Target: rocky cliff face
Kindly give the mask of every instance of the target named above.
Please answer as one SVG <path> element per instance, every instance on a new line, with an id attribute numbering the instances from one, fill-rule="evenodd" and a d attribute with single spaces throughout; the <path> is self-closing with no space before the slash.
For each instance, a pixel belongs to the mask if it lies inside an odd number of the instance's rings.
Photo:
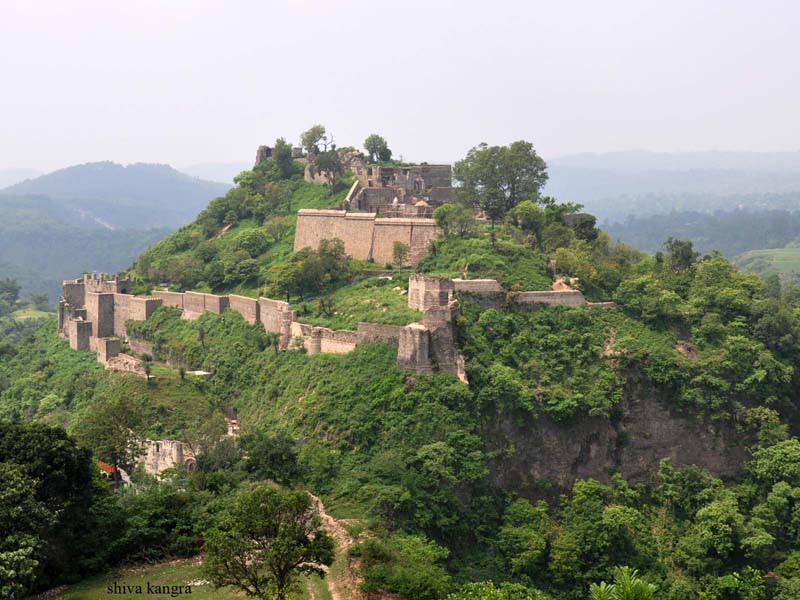
<path id="1" fill-rule="evenodd" d="M 485 439 L 489 440 L 489 450 L 498 456 L 490 462 L 491 480 L 496 485 L 531 499 L 569 490 L 576 478 L 593 478 L 608 483 L 613 473 L 619 472 L 630 482 L 646 481 L 655 475 L 660 459 L 669 458 L 674 465 L 696 465 L 718 476 L 726 477 L 738 474 L 748 457 L 746 447 L 749 441 L 731 425 L 688 415 L 669 406 L 647 382 L 632 375 L 626 388 L 624 396 L 611 419 L 600 417 L 585 417 L 570 423 L 560 424 L 547 417 L 521 419 L 512 415 L 502 415 L 485 429 Z"/>

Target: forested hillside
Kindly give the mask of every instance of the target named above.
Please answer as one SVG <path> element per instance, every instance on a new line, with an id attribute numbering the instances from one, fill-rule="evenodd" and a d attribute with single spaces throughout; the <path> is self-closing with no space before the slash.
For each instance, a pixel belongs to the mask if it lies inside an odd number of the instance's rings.
<path id="1" fill-rule="evenodd" d="M 229 310 L 186 321 L 178 309 L 161 307 L 146 321 L 127 323 L 130 338 L 152 345 L 148 379 L 101 370 L 90 354 L 73 352 L 55 334 L 55 324 L 0 320 L 0 416 L 13 443 L 0 444 L 0 478 L 16 494 L 0 497 L 0 523 L 26 543 L 26 577 L 17 589 L 37 589 L 99 570 L 98 561 L 151 560 L 206 552 L 206 577 L 223 583 L 225 552 L 248 556 L 240 541 L 255 533 L 254 506 L 309 507 L 294 488 L 319 495 L 336 518 L 347 519 L 357 543 L 337 561 L 352 561 L 362 591 L 425 600 L 600 600 L 604 598 L 786 600 L 800 596 L 800 442 L 797 438 L 800 353 L 800 289 L 740 272 L 718 252 L 701 256 L 690 241 L 671 240 L 653 257 L 612 241 L 581 208 L 540 194 L 545 173 L 531 145 L 521 142 L 505 147 L 476 147 L 454 168 L 464 195 L 433 213 L 445 233 L 415 270 L 430 275 L 497 278 L 509 292 L 506 305 L 486 310 L 464 296 L 456 325 L 458 350 L 464 355 L 468 385 L 446 372 L 423 375 L 397 368 L 395 348 L 383 343 L 363 344 L 347 355 L 309 354 L 297 346 L 280 352 L 273 336 Z M 291 253 L 297 209 L 335 206 L 342 200 L 348 176 L 329 186 L 305 183 L 298 164 L 275 158 L 238 177 L 236 188 L 210 203 L 197 219 L 144 251 L 129 271 L 141 293 L 157 285 L 289 299 L 307 321 L 348 328 L 359 320 L 403 323 L 417 318 L 404 304 L 409 272 L 401 253 L 388 265 L 353 261 L 336 241 Z M 38 439 L 61 439 L 61 430 L 42 425 L 63 426 L 96 457 L 132 471 L 137 488 L 110 495 L 88 485 L 88 455 L 62 441 L 84 483 L 52 501 L 37 463 L 23 459 Z M 131 434 L 191 441 L 198 450 L 197 471 L 172 470 L 159 481 L 134 471 Z M 615 307 L 544 307 L 528 313 L 514 309 L 514 292 L 547 289 L 555 278 L 578 286 L 590 300 L 615 301 Z M 113 517 L 115 536 L 103 527 L 83 546 L 75 546 L 59 505 L 81 492 L 88 507 L 70 526 Z M 222 409 L 237 409 L 243 428 L 240 440 L 224 436 Z M 14 502 L 28 507 L 26 520 L 2 519 Z M 332 562 L 328 547 L 316 547 L 319 564 Z M 196 368 L 212 373 L 208 381 L 187 375 Z M 69 548 L 69 561 L 57 562 L 58 548 Z M 614 596 L 611 583 L 636 595 Z"/>
<path id="2" fill-rule="evenodd" d="M 124 268 L 144 249 L 190 219 L 215 196 L 225 191 L 228 186 L 188 177 L 163 165 L 132 165 L 125 167 L 111 163 L 92 163 L 68 168 L 19 183 L 0 192 L 0 277 L 14 276 L 22 286 L 24 295 L 47 293 L 52 304 L 57 300 L 61 281 L 86 271 L 99 270 L 113 272 Z"/>
<path id="3" fill-rule="evenodd" d="M 167 165 L 145 164 L 120 165 L 112 162 L 99 162 L 73 166 L 15 184 L 0 191 L 0 195 L 40 195 L 64 201 L 62 205 L 84 220 L 95 220 L 113 229 L 127 228 L 142 229 L 154 227 L 177 227 L 192 219 L 211 199 L 229 189 L 227 184 L 206 181 L 180 173 Z"/>

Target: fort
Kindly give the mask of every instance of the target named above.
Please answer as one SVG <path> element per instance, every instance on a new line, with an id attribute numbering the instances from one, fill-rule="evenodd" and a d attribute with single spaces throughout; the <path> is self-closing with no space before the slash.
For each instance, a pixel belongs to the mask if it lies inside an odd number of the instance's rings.
<path id="1" fill-rule="evenodd" d="M 558 281 L 554 290 L 521 292 L 504 290 L 498 281 L 490 279 L 466 280 L 411 274 L 408 286 L 408 306 L 423 313 L 420 321 L 404 326 L 361 322 L 355 330 L 334 330 L 299 322 L 290 304 L 281 300 L 192 292 L 153 291 L 147 298 L 130 294 L 133 282 L 116 276 L 88 274 L 81 279 L 64 281 L 58 308 L 58 334 L 68 340 L 72 349 L 95 352 L 99 361 L 110 369 L 144 374 L 140 359 L 122 352 L 122 341 L 127 341 L 133 351 L 151 353 L 151 347 L 144 340 L 128 339 L 125 322 L 146 320 L 158 307 L 167 306 L 181 309 L 183 319 L 194 320 L 206 312 L 220 314 L 227 309 L 237 312 L 250 324 L 260 324 L 266 332 L 278 334 L 278 348 L 302 347 L 310 355 L 321 353 L 347 354 L 363 343 L 382 342 L 397 348 L 397 365 L 419 373 L 448 372 L 466 381 L 463 358 L 457 353 L 455 319 L 460 313 L 460 301 L 471 301 L 484 308 L 510 308 L 516 310 L 532 310 L 545 306 L 591 307 L 579 290 L 566 288 Z"/>
<path id="2" fill-rule="evenodd" d="M 374 261 L 378 263 L 392 262 L 394 258 L 394 243 L 399 242 L 409 247 L 408 264 L 415 265 L 427 255 L 430 245 L 441 233 L 434 220 L 430 218 L 378 218 L 377 213 L 363 213 L 334 210 L 301 209 L 298 213 L 294 247 L 294 252 L 306 247 L 317 248 L 323 239 L 339 238 L 344 241 L 346 255 L 356 259 Z"/>
<path id="3" fill-rule="evenodd" d="M 452 185 L 452 168 L 450 164 L 393 166 L 382 164 L 368 164 L 362 152 L 351 150 L 338 153 L 342 162 L 355 179 L 338 210 L 301 209 L 298 214 L 294 244 L 294 252 L 307 247 L 317 249 L 321 240 L 338 238 L 344 241 L 346 254 L 353 258 L 383 263 L 393 261 L 395 244 L 401 243 L 409 247 L 407 263 L 414 266 L 428 253 L 431 242 L 442 234 L 432 217 L 435 208 L 454 199 L 454 189 Z M 313 183 L 323 184 L 328 182 L 326 173 L 311 170 L 311 158 L 302 156 L 302 149 L 294 148 L 293 159 L 306 165 L 304 180 Z M 256 165 L 272 159 L 272 147 L 260 146 L 257 152 Z"/>

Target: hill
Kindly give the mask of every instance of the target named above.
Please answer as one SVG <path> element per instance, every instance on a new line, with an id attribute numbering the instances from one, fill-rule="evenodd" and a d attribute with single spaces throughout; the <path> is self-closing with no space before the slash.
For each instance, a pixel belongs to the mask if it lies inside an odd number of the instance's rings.
<path id="1" fill-rule="evenodd" d="M 39 292 L 47 293 L 52 304 L 57 300 L 64 274 L 104 269 L 113 272 L 122 269 L 142 250 L 169 232 L 168 228 L 134 229 L 110 229 L 72 208 L 64 201 L 41 196 L 22 196 L 0 195 L 0 277 L 13 277 L 21 283 L 23 295 Z"/>
<path id="2" fill-rule="evenodd" d="M 66 206 L 113 229 L 126 228 L 146 229 L 153 227 L 177 227 L 187 222 L 214 197 L 226 191 L 230 186 L 225 184 L 205 181 L 181 173 L 166 165 L 150 164 L 134 164 L 125 166 L 110 162 L 99 162 L 73 166 L 15 184 L 0 191 L 2 195 L 41 195 L 65 201 Z"/>
<path id="3" fill-rule="evenodd" d="M 682 211 L 689 210 L 708 212 L 738 208 L 797 210 L 800 206 L 800 153 L 760 153 L 704 152 L 672 154 L 636 151 L 602 154 L 581 154 L 551 160 L 546 192 L 563 199 L 581 203 L 601 221 L 622 221 L 630 215 L 664 214 L 674 210 Z"/>
<path id="4" fill-rule="evenodd" d="M 52 303 L 57 299 L 60 282 L 66 273 L 77 274 L 87 270 L 103 269 L 112 272 L 122 269 L 146 247 L 189 220 L 212 198 L 228 189 L 226 185 L 204 181 L 184 175 L 165 165 L 131 165 L 126 167 L 108 162 L 75 166 L 21 182 L 0 191 L 0 277 L 13 276 L 23 285 L 23 293 L 47 292 Z"/>
<path id="5" fill-rule="evenodd" d="M 14 168 L 5 168 L 0 170 L 0 189 L 16 184 L 25 180 L 34 178 L 42 175 L 42 172 L 34 169 Z"/>
<path id="6" fill-rule="evenodd" d="M 234 162 L 229 163 L 200 163 L 178 168 L 180 171 L 193 177 L 197 177 L 208 181 L 221 182 L 228 184 L 232 184 L 234 177 L 240 173 L 251 168 L 252 163 Z"/>
<path id="7" fill-rule="evenodd" d="M 363 343 L 347 354 L 311 353 L 295 343 L 283 350 L 261 323 L 249 323 L 233 309 L 185 316 L 179 308 L 161 307 L 146 320 L 126 322 L 131 340 L 150 353 L 153 380 L 102 370 L 89 352 L 74 352 L 55 334 L 55 323 L 12 322 L 0 329 L 0 416 L 64 424 L 99 457 L 108 455 L 94 425 L 105 415 L 117 430 L 208 444 L 193 473 L 178 467 L 161 481 L 141 477 L 135 494 L 121 494 L 77 515 L 81 520 L 115 514 L 115 528 L 91 528 L 99 535 L 114 533 L 114 543 L 85 548 L 53 543 L 85 558 L 93 549 L 110 561 L 137 558 L 149 561 L 197 552 L 230 497 L 265 479 L 311 490 L 337 518 L 348 519 L 354 534 L 370 529 L 349 552 L 363 590 L 429 600 L 504 598 L 586 600 L 590 584 L 621 577 L 617 567 L 632 566 L 666 598 L 790 599 L 800 587 L 797 529 L 791 525 L 800 488 L 798 425 L 800 350 L 799 291 L 740 273 L 722 255 L 698 256 L 690 242 L 673 241 L 658 258 L 615 243 L 573 206 L 535 197 L 515 205 L 494 225 L 466 218 L 445 231 L 414 270 L 431 277 L 496 278 L 504 287 L 489 304 L 481 294 L 461 293 L 451 342 L 463 358 L 467 383 L 433 365 L 430 373 L 399 368 L 395 346 L 381 342 Z M 305 182 L 297 164 L 287 174 L 268 160 L 240 179 L 237 187 L 211 202 L 194 221 L 145 250 L 129 271 L 142 293 L 163 282 L 175 289 L 200 289 L 288 299 L 300 316 L 325 326 L 347 327 L 367 313 L 370 320 L 401 318 L 410 269 L 400 260 L 383 265 L 347 258 L 336 243 L 292 253 L 297 209 L 335 207 L 345 191 Z M 592 300 L 614 300 L 614 305 L 519 307 L 515 295 L 573 282 Z M 224 438 L 214 428 L 223 411 L 235 408 L 242 423 L 241 439 Z M 210 372 L 208 380 L 191 380 L 185 372 L 196 369 Z"/>

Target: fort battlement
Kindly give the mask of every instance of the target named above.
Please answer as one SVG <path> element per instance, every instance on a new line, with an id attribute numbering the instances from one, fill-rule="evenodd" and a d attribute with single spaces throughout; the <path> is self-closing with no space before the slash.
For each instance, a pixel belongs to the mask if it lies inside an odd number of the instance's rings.
<path id="1" fill-rule="evenodd" d="M 237 312 L 250 324 L 260 324 L 266 332 L 279 334 L 278 348 L 287 350 L 297 338 L 309 354 L 324 353 L 347 354 L 361 344 L 373 342 L 386 343 L 398 348 L 397 365 L 421 373 L 429 373 L 437 370 L 454 374 L 465 380 L 464 361 L 456 349 L 455 319 L 460 313 L 460 299 L 469 300 L 484 308 L 510 307 L 519 310 L 535 310 L 545 306 L 590 307 L 608 307 L 614 303 L 587 303 L 582 293 L 561 283 L 556 290 L 518 292 L 507 292 L 498 281 L 491 279 L 464 280 L 414 274 L 409 277 L 408 306 L 423 313 L 420 321 L 404 326 L 359 322 L 356 331 L 331 329 L 298 322 L 290 303 L 262 297 L 257 299 L 238 295 L 220 295 L 190 291 L 184 292 L 154 291 L 150 297 L 141 297 L 109 290 L 127 288 L 126 280 L 98 278 L 65 281 L 59 307 L 59 334 L 68 340 L 72 349 L 96 352 L 101 363 L 113 369 L 143 373 L 137 359 L 121 353 L 121 340 L 127 339 L 126 320 L 144 321 L 162 305 L 180 309 L 184 319 L 197 319 L 205 312 L 220 314 L 227 309 Z M 153 349 L 140 340 L 130 340 L 132 349 L 142 352 Z M 325 217 L 333 213 L 338 220 L 342 211 L 308 211 L 309 216 Z M 370 222 L 370 215 L 357 215 L 351 222 Z"/>

